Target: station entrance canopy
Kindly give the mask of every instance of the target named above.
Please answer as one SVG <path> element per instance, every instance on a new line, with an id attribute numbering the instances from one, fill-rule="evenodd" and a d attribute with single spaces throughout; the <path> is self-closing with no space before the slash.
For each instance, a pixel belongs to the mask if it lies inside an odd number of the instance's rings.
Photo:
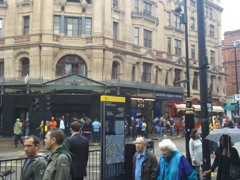
<path id="1" fill-rule="evenodd" d="M 169 100 L 183 100 L 184 96 L 184 89 L 181 87 L 170 86 L 140 82 L 130 81 L 112 80 L 96 81 L 81 75 L 76 74 L 72 74 L 67 76 L 62 77 L 52 80 L 40 78 L 21 77 L 9 78 L 0 78 L 0 88 L 1 94 L 13 94 L 11 95 L 20 94 L 45 94 L 49 93 L 68 94 L 72 93 L 77 94 L 88 94 L 111 95 L 126 96 L 144 98 L 160 99 Z"/>
<path id="2" fill-rule="evenodd" d="M 180 111 L 185 111 L 186 107 L 186 104 L 175 104 L 175 107 Z M 218 112 L 216 113 L 224 112 L 224 109 L 220 106 L 213 106 L 213 108 L 212 112 Z M 201 105 L 193 105 L 194 111 L 201 111 Z"/>

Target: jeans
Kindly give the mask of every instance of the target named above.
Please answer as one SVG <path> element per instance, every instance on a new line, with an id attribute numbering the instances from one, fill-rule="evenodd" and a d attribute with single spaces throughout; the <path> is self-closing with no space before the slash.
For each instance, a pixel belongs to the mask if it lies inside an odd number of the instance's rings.
<path id="1" fill-rule="evenodd" d="M 193 167 L 196 172 L 197 176 L 197 180 L 200 180 L 200 166 L 193 166 Z"/>
<path id="2" fill-rule="evenodd" d="M 173 136 L 174 136 L 174 127 L 170 127 L 170 135 Z"/>
<path id="3" fill-rule="evenodd" d="M 20 140 L 20 141 L 23 145 L 23 141 L 20 133 L 18 136 L 16 133 L 14 139 L 15 143 L 15 147 L 17 147 L 18 144 L 18 140 Z"/>
<path id="4" fill-rule="evenodd" d="M 131 136 L 134 140 L 136 136 L 136 128 L 134 128 L 130 127 L 130 130 Z"/>
<path id="5" fill-rule="evenodd" d="M 93 132 L 93 142 L 99 142 L 99 132 Z"/>
<path id="6" fill-rule="evenodd" d="M 160 125 L 158 128 L 158 135 L 161 136 L 162 136 L 162 127 Z"/>

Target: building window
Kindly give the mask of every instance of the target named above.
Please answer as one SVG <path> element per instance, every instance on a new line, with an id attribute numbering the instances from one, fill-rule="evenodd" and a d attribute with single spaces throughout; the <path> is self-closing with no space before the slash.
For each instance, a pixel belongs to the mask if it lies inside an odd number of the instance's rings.
<path id="1" fill-rule="evenodd" d="M 118 0 L 113 0 L 113 6 L 114 8 L 118 8 Z"/>
<path id="2" fill-rule="evenodd" d="M 195 19 L 192 17 L 191 16 L 190 23 L 190 28 L 193 32 L 195 29 Z"/>
<path id="3" fill-rule="evenodd" d="M 86 64 L 83 60 L 83 59 L 75 55 L 68 55 L 66 56 L 65 56 L 59 60 L 56 66 L 56 76 L 64 76 L 72 74 L 79 74 L 83 76 L 87 76 L 86 71 L 87 73 Z"/>
<path id="4" fill-rule="evenodd" d="M 119 25 L 117 22 L 113 22 L 113 38 L 114 40 L 118 40 L 118 36 L 119 30 L 118 31 Z"/>
<path id="5" fill-rule="evenodd" d="M 175 28 L 180 29 L 181 29 L 180 16 L 178 15 L 173 16 L 176 18 L 174 18 Z"/>
<path id="6" fill-rule="evenodd" d="M 171 54 L 171 38 L 169 36 L 167 39 L 167 53 L 170 54 Z"/>
<path id="7" fill-rule="evenodd" d="M 152 65 L 148 63 L 143 63 L 143 71 L 142 78 L 142 82 L 151 83 L 151 67 Z"/>
<path id="8" fill-rule="evenodd" d="M 212 25 L 210 25 L 210 27 L 209 31 L 210 37 L 214 37 L 214 26 Z"/>
<path id="9" fill-rule="evenodd" d="M 178 83 L 176 82 L 181 80 L 181 70 L 177 69 L 175 69 L 175 73 L 174 86 L 180 87 L 180 83 Z"/>
<path id="10" fill-rule="evenodd" d="M 215 51 L 210 50 L 210 61 L 211 65 L 215 65 Z"/>
<path id="11" fill-rule="evenodd" d="M 144 30 L 144 47 L 152 48 L 152 32 L 147 30 Z"/>
<path id="12" fill-rule="evenodd" d="M 205 6 L 205 17 L 208 17 L 208 10 L 209 10 L 207 6 Z"/>
<path id="13" fill-rule="evenodd" d="M 151 16 L 152 12 L 152 4 L 145 2 L 143 2 L 143 11 L 144 15 Z"/>
<path id="14" fill-rule="evenodd" d="M 209 8 L 209 17 L 212 18 L 212 8 Z"/>
<path id="15" fill-rule="evenodd" d="M 114 79 L 118 79 L 118 66 L 119 66 L 118 62 L 114 61 L 112 64 L 112 73 L 111 78 Z"/>
<path id="16" fill-rule="evenodd" d="M 195 45 L 191 45 L 191 58 L 194 59 L 195 59 Z"/>
<path id="17" fill-rule="evenodd" d="M 139 0 L 134 0 L 134 10 L 135 12 L 139 12 Z"/>
<path id="18" fill-rule="evenodd" d="M 92 32 L 92 19 L 90 18 L 72 17 L 65 17 L 64 26 L 64 34 L 68 36 L 79 36 L 82 34 L 84 34 L 88 36 L 91 36 Z M 60 34 L 61 20 L 60 16 L 54 16 L 54 34 Z"/>
<path id="19" fill-rule="evenodd" d="M 92 19 L 90 18 L 86 18 L 85 21 L 85 35 L 90 36 L 92 35 Z"/>
<path id="20" fill-rule="evenodd" d="M 22 77 L 24 77 L 29 74 L 29 59 L 28 58 L 24 58 L 22 61 Z"/>
<path id="21" fill-rule="evenodd" d="M 175 40 L 175 45 L 174 43 L 175 51 L 175 55 L 181 56 L 181 41 L 176 39 Z"/>
<path id="22" fill-rule="evenodd" d="M 158 84 L 158 72 L 159 72 L 156 68 L 155 79 L 155 84 Z"/>
<path id="23" fill-rule="evenodd" d="M 0 19 L 0 37 L 3 37 L 2 30 L 3 24 L 2 26 L 3 22 L 3 19 Z"/>
<path id="24" fill-rule="evenodd" d="M 4 77 L 4 62 L 0 62 L 0 77 Z"/>
<path id="25" fill-rule="evenodd" d="M 60 34 L 60 16 L 54 16 L 54 34 Z"/>
<path id="26" fill-rule="evenodd" d="M 166 15 L 167 16 L 166 19 L 167 22 L 166 23 L 167 26 L 171 26 L 171 13 L 169 12 L 167 12 Z"/>
<path id="27" fill-rule="evenodd" d="M 166 72 L 165 85 L 168 85 L 168 71 Z"/>
<path id="28" fill-rule="evenodd" d="M 192 0 L 190 0 L 190 6 L 195 7 L 196 7 L 196 1 Z"/>
<path id="29" fill-rule="evenodd" d="M 29 35 L 29 31 L 30 17 L 28 16 L 24 16 L 24 24 L 23 35 Z"/>
<path id="30" fill-rule="evenodd" d="M 192 89 L 198 90 L 198 72 L 194 72 L 193 83 Z"/>
<path id="31" fill-rule="evenodd" d="M 134 29 L 134 45 L 139 46 L 139 29 L 140 28 L 136 27 Z"/>
<path id="32" fill-rule="evenodd" d="M 67 0 L 67 2 L 78 2 L 79 4 L 79 0 Z"/>
<path id="33" fill-rule="evenodd" d="M 135 81 L 135 79 L 136 67 L 134 66 L 133 65 L 132 70 L 131 81 Z"/>
<path id="34" fill-rule="evenodd" d="M 67 35 L 68 36 L 79 36 L 80 32 L 79 34 L 80 29 L 79 22 L 79 18 L 67 17 L 66 20 L 66 27 L 65 32 Z"/>

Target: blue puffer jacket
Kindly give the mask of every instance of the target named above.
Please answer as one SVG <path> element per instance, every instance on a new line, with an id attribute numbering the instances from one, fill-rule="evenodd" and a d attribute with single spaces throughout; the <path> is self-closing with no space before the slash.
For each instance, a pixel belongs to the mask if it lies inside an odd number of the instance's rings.
<path id="1" fill-rule="evenodd" d="M 173 151 L 169 158 L 165 158 L 161 153 L 160 158 L 158 170 L 159 174 L 157 180 L 197 180 L 197 177 L 196 173 L 188 162 L 184 156 L 177 151 Z M 164 178 L 163 176 L 164 173 Z"/>

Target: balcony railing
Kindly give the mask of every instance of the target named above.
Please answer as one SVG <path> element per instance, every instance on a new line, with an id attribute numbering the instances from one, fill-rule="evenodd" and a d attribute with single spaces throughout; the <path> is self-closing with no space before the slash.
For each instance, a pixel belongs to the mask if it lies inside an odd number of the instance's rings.
<path id="1" fill-rule="evenodd" d="M 142 17 L 155 22 L 158 23 L 159 23 L 159 19 L 158 18 L 143 12 L 137 11 L 133 11 L 131 15 L 133 16 L 131 17 Z"/>

